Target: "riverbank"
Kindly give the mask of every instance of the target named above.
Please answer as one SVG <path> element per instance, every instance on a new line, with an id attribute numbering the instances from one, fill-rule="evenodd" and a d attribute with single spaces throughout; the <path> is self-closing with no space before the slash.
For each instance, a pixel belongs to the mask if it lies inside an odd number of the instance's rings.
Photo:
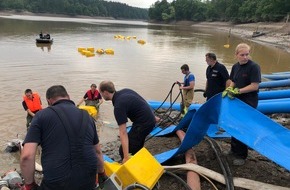
<path id="1" fill-rule="evenodd" d="M 290 53 L 290 24 L 285 22 L 269 23 L 259 23 L 237 24 L 233 24 L 225 22 L 202 22 L 200 23 L 192 23 L 191 26 L 200 27 L 204 27 L 211 28 L 217 30 L 223 31 L 229 33 L 229 30 L 231 35 L 235 35 L 255 42 L 276 47 L 284 50 Z M 254 31 L 260 32 L 265 34 L 257 37 L 252 37 Z"/>

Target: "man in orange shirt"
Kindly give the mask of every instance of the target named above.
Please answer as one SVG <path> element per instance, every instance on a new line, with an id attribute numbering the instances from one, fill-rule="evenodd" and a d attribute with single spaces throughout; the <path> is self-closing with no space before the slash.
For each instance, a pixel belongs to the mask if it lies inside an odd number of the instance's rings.
<path id="1" fill-rule="evenodd" d="M 26 119 L 27 121 L 26 125 L 27 129 L 27 131 L 33 118 L 38 111 L 42 109 L 42 103 L 40 97 L 37 92 L 32 92 L 32 90 L 30 89 L 26 89 L 24 93 L 23 100 L 22 104 L 25 111 L 27 111 L 27 115 Z"/>

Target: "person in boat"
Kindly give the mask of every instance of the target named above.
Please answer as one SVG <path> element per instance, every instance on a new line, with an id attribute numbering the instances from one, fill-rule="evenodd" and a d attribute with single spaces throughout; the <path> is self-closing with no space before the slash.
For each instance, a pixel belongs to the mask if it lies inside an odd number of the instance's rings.
<path id="1" fill-rule="evenodd" d="M 230 86 L 223 92 L 222 96 L 225 97 L 226 95 L 231 98 L 237 97 L 239 99 L 254 108 L 257 108 L 258 102 L 258 98 L 259 84 L 261 81 L 261 75 L 260 66 L 256 63 L 250 59 L 250 45 L 243 43 L 236 46 L 235 55 L 238 62 L 233 65 L 230 74 L 230 80 L 231 78 Z M 241 166 L 245 164 L 245 160 L 248 155 L 248 146 L 233 137 L 231 139 L 231 147 L 230 151 L 224 152 L 228 155 L 230 154 L 234 156 L 233 165 Z"/>
<path id="2" fill-rule="evenodd" d="M 38 145 L 41 145 L 42 151 L 41 161 L 43 169 L 43 178 L 39 189 L 67 189 L 71 190 L 90 189 L 94 189 L 96 181 L 96 175 L 98 172 L 99 182 L 106 177 L 104 169 L 104 161 L 94 120 L 86 111 L 77 108 L 72 100 L 71 101 L 65 87 L 58 85 L 49 87 L 46 93 L 46 97 L 49 107 L 38 112 L 33 120 L 23 143 L 23 149 L 21 153 L 20 162 L 21 173 L 24 179 L 25 189 L 32 189 L 38 186 L 34 180 L 34 176 L 35 158 Z"/>
<path id="3" fill-rule="evenodd" d="M 38 111 L 42 109 L 42 104 L 41 99 L 38 93 L 36 92 L 32 92 L 32 90 L 30 89 L 26 89 L 24 93 L 23 98 L 22 105 L 24 109 L 27 113 L 26 119 L 26 123 L 27 131 L 29 127 L 33 118 Z"/>
<path id="4" fill-rule="evenodd" d="M 43 39 L 44 37 L 42 31 L 41 31 L 39 35 L 40 39 Z"/>
<path id="5" fill-rule="evenodd" d="M 101 95 L 97 89 L 97 85 L 95 84 L 91 84 L 90 89 L 85 94 L 82 99 L 81 99 L 77 105 L 78 108 L 83 102 L 84 101 L 85 101 L 85 105 L 88 106 L 95 106 L 99 111 L 99 107 L 103 102 L 103 100 Z"/>
<path id="6" fill-rule="evenodd" d="M 112 101 L 114 108 L 114 115 L 116 120 L 119 127 L 119 133 L 120 137 L 121 145 L 119 149 L 119 153 L 122 159 L 122 163 L 124 163 L 130 158 L 130 154 L 133 155 L 139 151 L 144 145 L 146 136 L 152 131 L 155 126 L 156 121 L 153 112 L 147 102 L 139 94 L 134 91 L 130 89 L 123 89 L 116 92 L 113 82 L 109 81 L 102 81 L 99 86 L 99 91 L 104 99 L 108 101 Z M 128 118 L 133 122 L 131 130 L 127 134 L 127 126 Z"/>
<path id="7" fill-rule="evenodd" d="M 224 91 L 230 84 L 229 74 L 225 66 L 217 61 L 216 55 L 213 53 L 208 53 L 205 55 L 206 61 L 206 62 L 208 66 L 206 70 L 206 78 L 207 78 L 205 91 L 204 95 L 207 99 L 208 100 L 215 95 Z"/>
<path id="8" fill-rule="evenodd" d="M 184 81 L 185 82 L 181 83 L 177 81 L 176 83 L 180 85 L 180 87 L 179 87 L 182 91 L 183 98 L 183 102 L 181 102 L 181 112 L 183 117 L 187 112 L 187 111 L 193 100 L 194 95 L 195 77 L 191 72 L 190 73 L 189 66 L 186 64 L 185 64 L 181 66 L 181 72 L 185 75 L 184 77 Z"/>
<path id="9" fill-rule="evenodd" d="M 50 34 L 47 33 L 45 36 L 46 39 L 50 39 Z"/>

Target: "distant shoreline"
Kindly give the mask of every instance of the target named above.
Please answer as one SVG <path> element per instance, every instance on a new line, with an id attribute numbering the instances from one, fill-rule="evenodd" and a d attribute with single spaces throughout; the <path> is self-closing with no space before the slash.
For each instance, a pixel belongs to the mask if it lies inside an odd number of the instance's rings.
<path id="1" fill-rule="evenodd" d="M 173 22 L 165 25 L 173 25 L 190 26 L 208 28 L 221 31 L 228 33 L 231 29 L 231 34 L 236 35 L 249 40 L 266 45 L 273 46 L 281 49 L 289 53 L 290 53 L 290 24 L 285 22 L 271 23 L 260 23 L 238 24 L 233 24 L 229 22 L 201 22 L 183 21 Z M 72 16 L 61 14 L 37 13 L 33 13 L 25 11 L 21 12 L 13 11 L 0 11 L 0 15 L 6 16 L 13 15 L 18 15 L 41 16 L 56 17 L 75 18 L 100 19 L 115 20 L 119 20 L 112 17 L 102 17 L 80 16 Z M 254 38 L 251 37 L 254 31 L 258 30 L 263 32 L 267 34 L 262 36 Z M 154 24 L 160 24 L 162 23 L 148 22 Z"/>

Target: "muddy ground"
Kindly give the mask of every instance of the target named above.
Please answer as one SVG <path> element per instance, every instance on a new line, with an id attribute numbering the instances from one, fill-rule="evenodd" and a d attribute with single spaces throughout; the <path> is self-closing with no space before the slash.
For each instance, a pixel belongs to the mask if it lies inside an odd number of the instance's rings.
<path id="1" fill-rule="evenodd" d="M 253 150 L 249 150 L 249 155 L 244 166 L 232 166 L 232 156 L 226 157 L 222 154 L 217 155 L 226 159 L 233 177 L 239 177 L 284 187 L 288 187 L 290 190 L 290 172 L 271 161 Z M 213 148 L 211 148 L 209 141 L 205 139 L 203 141 L 193 148 L 199 165 L 222 174 L 223 173 L 218 161 L 218 158 Z M 172 135 L 167 137 L 155 137 L 147 140 L 145 146 L 153 155 L 177 147 L 180 143 L 179 139 L 176 135 Z M 186 189 L 181 182 L 170 176 L 163 174 L 159 181 L 159 190 Z M 207 180 L 203 177 L 200 177 L 201 185 L 201 190 L 221 189 L 219 190 L 227 189 L 225 185 L 218 182 L 213 179 L 209 180 L 217 187 L 215 187 Z M 112 158 L 118 161 L 121 160 L 117 153 L 119 142 L 112 142 L 103 146 L 104 148 L 104 153 L 108 155 Z M 290 123 L 289 121 L 290 115 L 286 114 L 275 114 L 270 117 L 290 129 Z M 230 138 L 225 138 L 223 139 L 215 139 L 220 148 L 216 149 L 222 151 L 230 149 Z M 162 165 L 176 165 L 185 163 L 184 153 L 171 160 Z M 177 171 L 176 174 L 186 181 L 186 171 Z M 242 190 L 246 188 L 236 187 L 237 190 Z"/>

